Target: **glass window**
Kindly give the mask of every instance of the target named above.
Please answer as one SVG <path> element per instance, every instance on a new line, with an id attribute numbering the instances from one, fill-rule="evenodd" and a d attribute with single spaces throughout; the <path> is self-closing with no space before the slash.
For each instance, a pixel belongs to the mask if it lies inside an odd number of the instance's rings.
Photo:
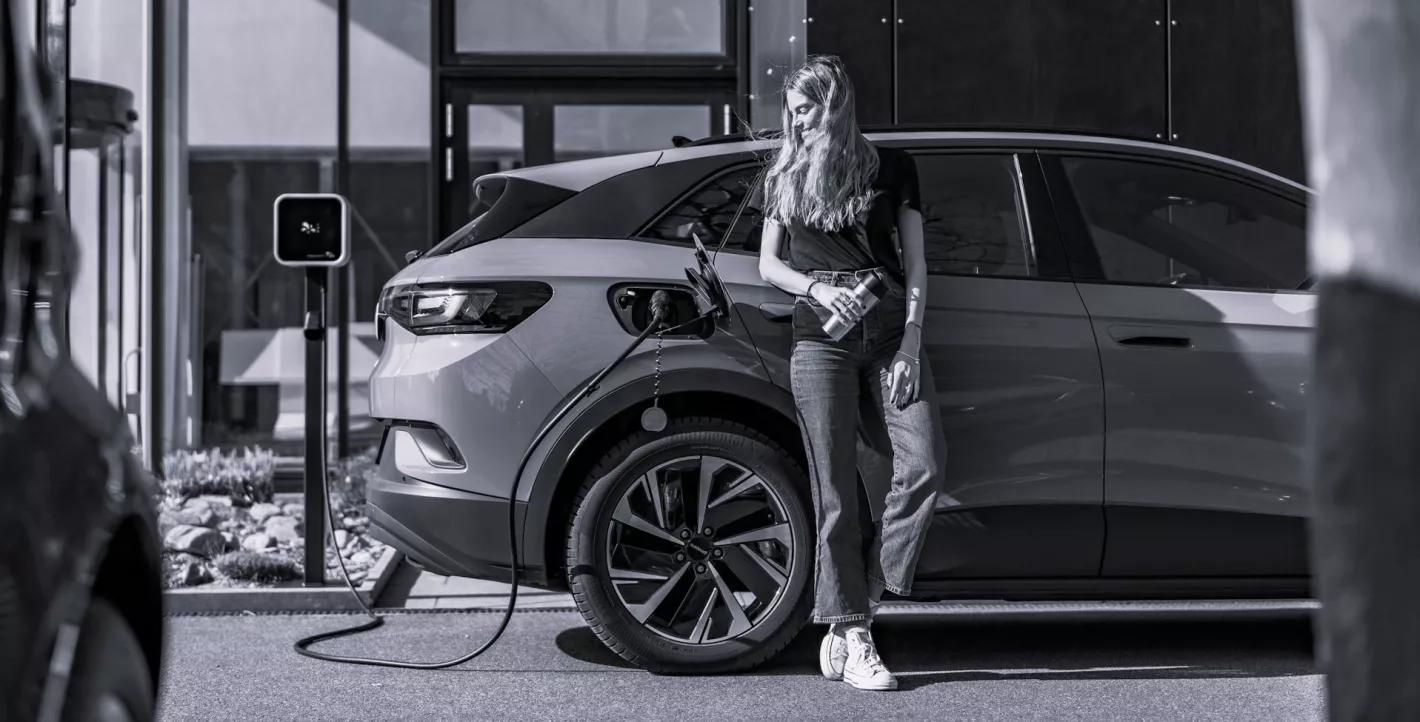
<path id="1" fill-rule="evenodd" d="M 1286 290 L 1298 289 L 1306 278 L 1306 207 L 1259 188 L 1204 172 L 1170 165 L 1100 158 L 1066 158 L 1063 162 L 1100 260 L 1105 280 L 1163 285 Z"/>
<path id="2" fill-rule="evenodd" d="M 716 247 L 733 219 L 745 194 L 754 182 L 760 166 L 748 165 L 725 172 L 696 190 L 653 223 L 640 237 L 691 244 L 695 233 L 708 248 Z M 738 223 L 723 249 L 758 253 L 762 224 L 762 195 L 756 193 L 746 207 Z"/>
<path id="3" fill-rule="evenodd" d="M 996 275 L 1001 276 L 1036 276 L 1037 272 L 1030 234 L 1025 229 L 1013 157 L 1004 155 L 937 154 L 916 154 L 915 158 L 921 191 L 926 263 L 930 274 Z"/>
<path id="4" fill-rule="evenodd" d="M 338 17 L 333 6 L 316 1 L 266 0 L 189 0 L 183 58 L 188 80 L 180 100 L 186 107 L 186 153 L 190 251 L 174 240 L 165 250 L 180 271 L 164 275 L 168 359 L 192 384 L 164 384 L 163 391 L 178 398 L 164 402 L 177 418 L 169 441 L 177 445 L 264 445 L 283 455 L 298 453 L 304 430 L 302 399 L 305 377 L 300 351 L 304 277 L 272 263 L 271 215 L 273 198 L 285 192 L 333 192 L 336 188 Z M 396 158 L 403 139 L 427 143 L 427 119 L 420 130 L 369 120 L 374 111 L 405 118 L 401 106 L 423 96 L 391 95 L 387 103 L 371 103 L 371 88 L 408 75 L 411 64 L 390 54 L 382 65 L 390 76 L 351 73 L 351 91 L 365 102 L 351 104 L 351 155 L 367 161 L 376 142 L 386 157 Z M 388 201 L 404 193 L 402 174 L 383 178 L 374 191 L 359 162 L 352 167 L 352 231 L 355 271 L 385 255 L 369 236 L 386 225 L 368 199 L 391 183 Z M 367 7 L 357 3 L 352 6 L 351 57 L 361 57 L 370 47 Z M 364 335 L 352 329 L 350 378 L 360 380 L 370 361 L 358 339 Z M 351 398 L 352 427 L 368 433 L 375 429 L 361 401 Z M 332 392 L 338 380 L 333 365 L 326 380 Z M 361 311 L 374 306 L 371 298 L 362 302 Z M 406 121 L 416 123 L 426 110 Z"/>
<path id="5" fill-rule="evenodd" d="M 468 147 L 469 179 L 475 179 L 483 174 L 512 170 L 526 165 L 524 142 L 524 109 L 522 105 L 499 105 L 469 104 L 468 109 Z"/>
<path id="6" fill-rule="evenodd" d="M 804 20 L 807 16 L 807 0 L 779 0 L 775 2 L 754 4 L 749 23 L 750 65 L 750 124 L 757 129 L 779 129 L 781 124 L 782 87 L 785 75 L 805 62 L 807 46 Z M 737 127 L 728 132 L 744 130 Z"/>
<path id="7" fill-rule="evenodd" d="M 404 267 L 406 252 L 426 249 L 430 246 L 429 200 L 432 156 L 430 140 L 430 26 L 431 0 L 348 0 L 351 32 L 349 39 L 349 184 L 346 191 L 352 212 L 350 274 L 354 277 L 350 336 L 362 344 L 376 343 L 371 322 L 374 307 L 384 281 Z M 372 357 L 352 341 L 349 396 L 351 409 L 360 412 Z"/>
<path id="8" fill-rule="evenodd" d="M 558 161 L 571 160 L 670 147 L 673 135 L 681 135 L 691 138 L 701 138 L 710 135 L 710 106 L 703 104 L 669 105 L 559 105 L 554 108 L 554 159 Z"/>
<path id="9" fill-rule="evenodd" d="M 605 54 L 726 55 L 724 25 L 724 0 L 516 0 L 457 0 L 455 7 L 455 48 L 458 53 L 507 54 Z"/>

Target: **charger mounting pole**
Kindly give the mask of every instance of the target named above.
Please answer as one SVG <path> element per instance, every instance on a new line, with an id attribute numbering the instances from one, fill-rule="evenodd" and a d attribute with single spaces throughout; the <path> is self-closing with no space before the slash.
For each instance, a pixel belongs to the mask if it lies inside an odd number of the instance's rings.
<path id="1" fill-rule="evenodd" d="M 322 482 L 326 475 L 327 430 L 326 426 L 327 348 L 325 314 L 327 289 L 330 272 L 326 267 L 308 267 L 305 273 L 305 317 L 302 331 L 305 338 L 305 415 L 304 478 L 303 483 L 305 516 L 304 533 L 305 548 L 304 567 L 304 583 L 307 587 L 324 585 L 326 500 Z"/>
<path id="2" fill-rule="evenodd" d="M 304 582 L 306 586 L 323 586 L 325 582 L 326 499 L 327 405 L 328 348 L 327 343 L 326 299 L 331 269 L 346 265 L 349 255 L 349 215 L 347 201 L 339 194 L 282 194 L 274 202 L 273 252 L 278 264 L 305 269 L 305 308 L 302 330 L 305 339 L 304 420 L 305 441 L 304 448 Z"/>

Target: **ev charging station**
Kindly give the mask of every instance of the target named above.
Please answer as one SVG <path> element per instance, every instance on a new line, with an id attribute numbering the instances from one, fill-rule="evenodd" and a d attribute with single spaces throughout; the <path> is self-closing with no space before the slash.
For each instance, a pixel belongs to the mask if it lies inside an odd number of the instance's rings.
<path id="1" fill-rule="evenodd" d="M 345 198 L 339 194 L 320 193 L 316 194 L 283 194 L 274 200 L 273 251 L 275 259 L 280 265 L 306 269 L 303 333 L 306 340 L 305 365 L 305 452 L 304 467 L 305 539 L 304 582 L 306 586 L 320 586 L 325 584 L 325 535 L 327 498 L 325 493 L 327 429 L 326 425 L 327 357 L 325 306 L 330 269 L 346 265 L 349 257 L 349 207 Z"/>

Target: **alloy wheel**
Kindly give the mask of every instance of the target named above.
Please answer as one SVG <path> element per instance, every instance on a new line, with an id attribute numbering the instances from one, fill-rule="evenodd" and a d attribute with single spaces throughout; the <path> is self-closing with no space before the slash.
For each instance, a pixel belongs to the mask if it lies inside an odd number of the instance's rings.
<path id="1" fill-rule="evenodd" d="M 709 644 L 729 640 L 751 630 L 784 601 L 784 589 L 795 565 L 793 535 L 783 499 L 753 471 L 725 458 L 699 454 L 661 463 L 638 477 L 620 494 L 607 529 L 606 568 L 617 597 L 639 624 L 663 637 L 687 644 Z"/>

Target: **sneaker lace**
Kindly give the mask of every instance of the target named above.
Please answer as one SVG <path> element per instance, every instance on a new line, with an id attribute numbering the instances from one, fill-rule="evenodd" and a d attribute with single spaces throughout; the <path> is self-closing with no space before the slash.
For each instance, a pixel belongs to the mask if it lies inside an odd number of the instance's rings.
<path id="1" fill-rule="evenodd" d="M 850 650 L 855 651 L 862 667 L 874 674 L 886 672 L 886 668 L 879 655 L 872 640 L 863 634 L 851 634 L 852 643 Z"/>

